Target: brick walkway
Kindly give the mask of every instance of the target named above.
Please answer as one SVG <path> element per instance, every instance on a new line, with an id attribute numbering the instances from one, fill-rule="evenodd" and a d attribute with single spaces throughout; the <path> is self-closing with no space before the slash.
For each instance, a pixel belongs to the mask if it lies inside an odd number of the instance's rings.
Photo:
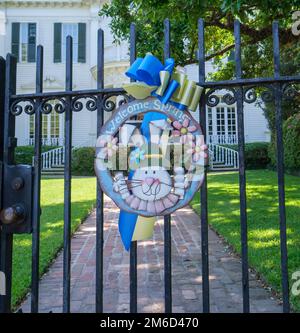
<path id="1" fill-rule="evenodd" d="M 202 312 L 201 259 L 200 224 L 198 216 L 189 208 L 184 208 L 174 214 L 172 218 L 172 263 L 173 293 L 173 312 Z M 118 210 L 111 201 L 106 200 L 105 208 L 104 279 L 104 312 L 129 312 L 129 254 L 124 250 L 119 237 L 117 221 Z M 242 312 L 241 282 L 241 260 L 229 253 L 227 248 L 216 234 L 210 230 L 209 235 L 210 265 L 210 295 L 212 312 Z M 78 230 L 72 240 L 72 255 L 71 312 L 95 312 L 95 213 L 93 213 Z M 154 239 L 138 243 L 138 312 L 164 312 L 163 255 L 163 220 L 156 222 Z M 40 283 L 40 312 L 62 312 L 62 293 L 63 259 L 61 253 Z M 250 284 L 251 312 L 281 312 L 281 307 L 278 303 L 251 273 L 250 278 Z M 29 297 L 22 305 L 23 312 L 29 312 L 31 306 Z"/>

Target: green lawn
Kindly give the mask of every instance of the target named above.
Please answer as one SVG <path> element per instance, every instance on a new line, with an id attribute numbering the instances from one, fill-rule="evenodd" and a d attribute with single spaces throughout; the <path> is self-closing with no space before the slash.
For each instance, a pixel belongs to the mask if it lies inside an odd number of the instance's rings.
<path id="1" fill-rule="evenodd" d="M 277 177 L 276 172 L 261 170 L 247 172 L 248 217 L 249 241 L 249 262 L 275 289 L 280 291 L 280 259 L 277 190 Z M 208 179 L 209 211 L 209 224 L 222 235 L 232 246 L 240 253 L 239 195 L 238 178 L 237 173 L 209 174 Z M 62 245 L 63 241 L 63 179 L 43 179 L 42 185 L 41 249 L 40 260 L 40 274 L 44 272 L 53 258 Z M 289 264 L 290 275 L 295 271 L 300 269 L 300 178 L 286 175 L 287 234 L 288 238 Z M 15 236 L 14 247 L 13 286 L 13 303 L 16 304 L 25 294 L 29 289 L 31 278 L 31 235 Z M 75 178 L 72 182 L 72 227 L 73 231 L 87 215 L 95 203 L 96 182 L 95 178 Z M 192 201 L 192 207 L 199 212 L 199 195 Z M 295 307 L 300 311 L 300 298 L 290 298 Z"/>
<path id="2" fill-rule="evenodd" d="M 277 175 L 274 171 L 260 170 L 247 171 L 248 238 L 249 254 L 249 265 L 257 270 L 266 281 L 278 291 L 282 290 L 281 289 L 279 225 L 278 210 L 277 181 Z M 238 174 L 233 172 L 231 173 L 216 173 L 208 175 L 208 188 L 209 224 L 231 244 L 238 253 L 241 253 L 240 236 L 239 207 L 239 195 Z M 288 175 L 285 177 L 286 185 L 286 201 L 287 227 L 290 286 L 292 285 L 291 277 L 292 273 L 300 269 L 300 178 Z M 199 214 L 200 211 L 199 194 L 198 192 L 191 205 Z M 291 301 L 295 309 L 300 310 L 300 297 L 291 296 Z"/>
<path id="3" fill-rule="evenodd" d="M 63 179 L 42 179 L 41 203 L 42 207 L 41 226 L 40 273 L 43 274 L 58 251 L 62 247 L 63 241 Z M 31 281 L 31 235 L 16 235 L 14 241 L 13 270 L 13 304 L 17 304 L 22 299 L 29 288 Z M 95 203 L 96 191 L 96 178 L 74 178 L 72 181 L 72 232 L 76 229 L 80 223 L 89 213 Z"/>

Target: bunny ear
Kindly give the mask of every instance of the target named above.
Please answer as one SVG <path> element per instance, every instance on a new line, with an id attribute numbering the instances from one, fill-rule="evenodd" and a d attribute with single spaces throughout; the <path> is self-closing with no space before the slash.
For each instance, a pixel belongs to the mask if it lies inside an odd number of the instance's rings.
<path id="1" fill-rule="evenodd" d="M 172 130 L 172 127 L 168 121 L 164 119 L 160 119 L 160 120 L 151 121 L 150 123 L 150 127 L 151 141 L 157 143 L 155 144 L 159 144 L 163 155 L 165 156 L 167 153 L 169 138 L 170 131 Z"/>
<path id="2" fill-rule="evenodd" d="M 140 147 L 146 143 L 146 141 L 144 137 L 141 133 L 139 129 L 137 128 L 136 127 L 131 136 L 130 141 L 134 146 L 139 147 Z"/>
<path id="3" fill-rule="evenodd" d="M 120 128 L 119 135 L 119 141 L 121 145 L 127 146 L 130 141 L 130 139 L 133 133 L 136 128 L 136 126 L 131 124 L 125 124 Z"/>
<path id="4" fill-rule="evenodd" d="M 154 143 L 158 145 L 160 141 L 160 138 L 162 133 L 162 129 L 157 126 L 156 126 L 155 122 L 150 122 L 149 124 L 149 128 L 150 132 L 151 142 Z"/>

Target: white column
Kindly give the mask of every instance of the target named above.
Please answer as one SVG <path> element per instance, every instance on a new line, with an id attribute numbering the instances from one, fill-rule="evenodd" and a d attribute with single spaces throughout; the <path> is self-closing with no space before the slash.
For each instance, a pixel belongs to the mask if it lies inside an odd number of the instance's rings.
<path id="1" fill-rule="evenodd" d="M 6 54 L 5 45 L 5 39 L 7 31 L 6 30 L 6 13 L 4 8 L 0 8 L 0 56 L 4 57 L 4 59 Z"/>
<path id="2" fill-rule="evenodd" d="M 97 60 L 98 52 L 97 48 L 98 30 L 100 27 L 100 23 L 102 19 L 98 14 L 100 8 L 99 4 L 93 4 L 90 8 L 90 15 L 89 38 L 89 50 L 90 54 L 89 59 L 89 69 L 97 65 Z M 96 141 L 96 112 L 88 112 L 87 114 L 89 118 L 89 123 L 88 144 L 93 146 L 93 141 Z M 91 83 L 96 89 L 96 80 L 91 76 Z"/>
<path id="3" fill-rule="evenodd" d="M 89 43 L 87 43 L 88 48 L 89 46 L 90 57 L 89 62 L 90 68 L 96 65 L 97 63 L 97 35 L 98 29 L 100 26 L 100 21 L 101 19 L 98 14 L 100 7 L 96 4 L 92 4 L 90 8 L 90 14 L 89 39 Z"/>

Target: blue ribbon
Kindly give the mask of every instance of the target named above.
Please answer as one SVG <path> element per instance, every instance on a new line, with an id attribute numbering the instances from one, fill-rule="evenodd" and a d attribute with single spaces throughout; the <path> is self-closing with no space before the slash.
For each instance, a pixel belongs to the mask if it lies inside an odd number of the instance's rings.
<path id="1" fill-rule="evenodd" d="M 175 63 L 174 59 L 170 58 L 166 59 L 164 66 L 156 57 L 151 54 L 147 54 L 144 58 L 137 58 L 125 74 L 131 79 L 137 81 L 143 82 L 150 86 L 161 86 L 160 73 L 161 71 L 165 71 L 169 72 L 171 78 L 174 69 Z M 171 80 L 168 85 L 163 95 L 164 96 L 160 96 L 153 92 L 152 91 L 152 95 L 157 97 L 163 104 L 167 104 L 176 90 L 179 86 L 179 84 L 176 80 Z M 175 105 L 180 105 L 179 103 L 171 102 Z M 187 106 L 182 106 L 185 108 Z"/>
<path id="2" fill-rule="evenodd" d="M 133 236 L 138 216 L 137 214 L 129 213 L 125 211 L 120 211 L 119 220 L 119 230 L 124 247 L 128 251 L 130 248 L 131 241 Z M 151 121 L 163 119 L 168 118 L 164 114 L 157 112 L 150 112 L 145 114 L 141 127 L 141 132 L 148 142 L 150 139 L 150 129 L 149 125 Z M 128 179 L 132 178 L 134 171 L 130 171 Z"/>
<path id="3" fill-rule="evenodd" d="M 166 60 L 164 66 L 155 56 L 148 54 L 143 58 L 137 58 L 125 74 L 132 80 L 143 82 L 150 86 L 161 86 L 160 71 L 168 71 L 171 79 L 175 64 L 174 58 L 170 58 Z M 119 218 L 119 230 L 124 247 L 128 251 L 130 248 L 131 241 L 133 236 L 138 216 L 137 214 L 129 213 L 121 210 Z M 170 80 L 162 96 L 160 96 L 154 92 L 150 93 L 158 98 L 163 104 L 171 103 L 183 111 L 187 106 L 170 100 L 172 96 L 180 84 L 174 80 Z M 163 119 L 167 119 L 168 117 L 158 112 L 145 113 L 141 128 L 141 132 L 148 142 L 150 139 L 150 129 L 149 125 L 151 121 Z M 128 179 L 131 179 L 133 175 L 133 171 L 130 171 Z"/>
<path id="4" fill-rule="evenodd" d="M 120 211 L 119 220 L 119 230 L 123 244 L 127 252 L 130 248 L 131 241 L 133 236 L 138 216 L 137 214 L 129 213 L 125 211 Z M 128 179 L 131 179 L 133 175 L 133 171 L 132 170 L 129 174 Z"/>
<path id="5" fill-rule="evenodd" d="M 165 62 L 164 66 L 154 55 L 148 54 L 143 58 L 137 58 L 125 74 L 130 78 L 134 80 L 144 82 L 149 85 L 154 85 L 158 86 L 161 84 L 160 77 L 159 73 L 164 70 L 169 72 L 171 76 L 175 65 L 175 62 L 173 58 L 168 58 Z"/>

